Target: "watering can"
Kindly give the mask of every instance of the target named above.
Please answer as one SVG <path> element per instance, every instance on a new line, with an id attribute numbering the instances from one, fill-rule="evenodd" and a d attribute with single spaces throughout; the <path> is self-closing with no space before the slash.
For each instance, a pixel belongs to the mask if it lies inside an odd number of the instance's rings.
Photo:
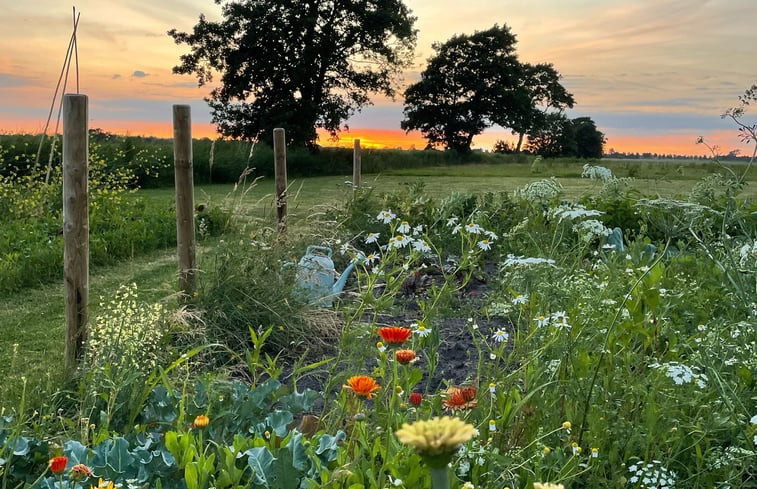
<path id="1" fill-rule="evenodd" d="M 357 263 L 362 262 L 363 257 L 359 256 L 350 263 L 341 275 L 336 272 L 332 258 L 332 249 L 326 246 L 308 245 L 306 253 L 297 264 L 295 278 L 296 282 L 295 290 L 307 303 L 327 307 L 332 307 L 334 298 L 342 292 L 348 277 Z"/>

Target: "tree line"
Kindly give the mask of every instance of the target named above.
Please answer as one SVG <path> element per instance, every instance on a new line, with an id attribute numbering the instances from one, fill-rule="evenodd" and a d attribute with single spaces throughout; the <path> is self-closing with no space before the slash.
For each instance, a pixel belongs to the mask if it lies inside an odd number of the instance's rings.
<path id="1" fill-rule="evenodd" d="M 187 44 L 190 51 L 182 56 L 173 73 L 195 75 L 200 86 L 219 81 L 206 98 L 211 109 L 212 121 L 224 137 L 271 142 L 273 127 L 285 127 L 289 144 L 317 150 L 317 128 L 324 129 L 335 139 L 353 114 L 371 103 L 371 95 L 397 96 L 399 74 L 411 66 L 417 38 L 416 18 L 402 0 L 214 0 L 221 5 L 222 21 L 210 21 L 202 14 L 191 32 L 168 31 L 177 44 Z M 434 51 L 418 81 L 404 89 L 404 118 L 399 125 L 406 131 L 419 130 L 427 141 L 427 148 L 442 148 L 460 153 L 470 152 L 473 137 L 494 125 L 512 130 L 518 141 L 507 152 L 527 151 L 545 156 L 601 157 L 605 138 L 589 117 L 568 118 L 564 111 L 574 106 L 575 99 L 560 82 L 561 76 L 551 63 L 532 64 L 520 61 L 516 52 L 516 37 L 507 25 L 495 25 L 489 29 L 455 36 L 433 46 Z"/>

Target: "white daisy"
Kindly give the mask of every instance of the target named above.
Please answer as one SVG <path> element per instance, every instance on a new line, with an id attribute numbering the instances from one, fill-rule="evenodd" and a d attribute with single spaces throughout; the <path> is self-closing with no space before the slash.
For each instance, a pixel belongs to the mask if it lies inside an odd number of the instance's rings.
<path id="1" fill-rule="evenodd" d="M 380 237 L 380 233 L 368 233 L 367 237 L 366 235 L 365 244 L 369 244 L 377 242 L 378 238 Z"/>
<path id="2" fill-rule="evenodd" d="M 415 251 L 424 252 L 430 252 L 431 250 L 430 246 L 428 244 L 425 240 L 417 240 L 413 242 L 413 248 Z"/>
<path id="3" fill-rule="evenodd" d="M 491 338 L 500 343 L 507 341 L 509 337 L 508 333 L 503 329 L 499 328 L 492 336 L 493 337 Z"/>
<path id="4" fill-rule="evenodd" d="M 467 223 L 465 227 L 466 231 L 473 234 L 478 234 L 483 232 L 483 228 L 477 224 L 475 223 Z"/>
<path id="5" fill-rule="evenodd" d="M 396 216 L 392 211 L 391 209 L 387 209 L 389 210 L 384 210 L 379 213 L 376 218 L 377 220 L 383 222 L 381 223 L 387 224 L 391 222 L 392 220 L 396 218 Z"/>
<path id="6" fill-rule="evenodd" d="M 478 248 L 482 250 L 487 251 L 491 249 L 491 245 L 489 240 L 487 239 L 483 239 L 477 243 Z"/>
<path id="7" fill-rule="evenodd" d="M 450 227 L 454 226 L 456 225 L 458 221 L 458 217 L 454 216 L 447 218 L 447 226 Z"/>
<path id="8" fill-rule="evenodd" d="M 397 232 L 402 234 L 406 234 L 410 233 L 410 229 L 411 229 L 409 224 L 408 221 L 402 221 L 400 225 L 397 229 Z"/>

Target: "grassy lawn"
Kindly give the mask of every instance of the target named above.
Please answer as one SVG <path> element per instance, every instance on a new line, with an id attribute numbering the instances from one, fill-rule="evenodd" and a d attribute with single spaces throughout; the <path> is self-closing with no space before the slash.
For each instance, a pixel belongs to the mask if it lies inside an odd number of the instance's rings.
<path id="1" fill-rule="evenodd" d="M 5 380 L 0 388 L 0 396 L 6 409 L 11 407 L 20 394 L 21 377 L 26 376 L 32 391 L 37 386 L 53 385 L 60 380 L 63 362 L 64 312 L 62 283 L 53 283 L 0 298 L 0 374 Z M 364 175 L 362 183 L 380 193 L 394 191 L 407 184 L 423 181 L 427 195 L 442 197 L 454 192 L 509 192 L 532 181 L 556 175 L 563 186 L 567 198 L 572 199 L 599 190 L 599 182 L 580 178 L 581 166 L 557 163 L 543 165 L 539 173 L 533 173 L 529 164 L 452 166 L 388 172 L 380 175 Z M 175 250 L 168 249 L 131 259 L 116 266 L 92 270 L 90 282 L 90 316 L 96 316 L 100 296 L 113 292 L 120 284 L 137 282 L 143 300 L 150 301 L 163 300 L 175 292 L 177 284 Z M 616 175 L 623 176 L 629 172 L 637 174 L 634 186 L 645 194 L 670 197 L 686 195 L 695 183 L 708 172 L 706 165 L 691 163 L 612 162 Z M 304 179 L 290 179 L 289 204 L 290 227 L 304 229 L 319 211 L 319 206 L 339 205 L 347 201 L 353 192 L 345 185 L 346 175 Z M 273 179 L 262 179 L 245 192 L 230 185 L 207 185 L 196 188 L 196 202 L 234 207 L 241 215 L 274 223 Z M 172 187 L 139 191 L 152 205 L 171 206 L 174 198 Z M 747 185 L 743 196 L 753 198 L 757 195 L 757 185 Z M 750 181 L 754 182 L 757 177 L 750 173 Z M 203 246 L 213 246 L 211 240 Z"/>

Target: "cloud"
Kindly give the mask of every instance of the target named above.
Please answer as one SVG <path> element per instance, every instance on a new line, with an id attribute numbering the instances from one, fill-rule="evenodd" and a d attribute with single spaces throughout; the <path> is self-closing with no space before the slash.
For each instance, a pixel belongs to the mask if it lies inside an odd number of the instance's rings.
<path id="1" fill-rule="evenodd" d="M 20 76 L 4 73 L 0 73 L 0 87 L 14 87 L 23 86 L 29 84 L 30 82 L 27 78 Z"/>
<path id="2" fill-rule="evenodd" d="M 149 74 L 141 70 L 135 70 L 132 74 L 131 76 L 137 78 L 143 78 L 149 76 Z"/>

